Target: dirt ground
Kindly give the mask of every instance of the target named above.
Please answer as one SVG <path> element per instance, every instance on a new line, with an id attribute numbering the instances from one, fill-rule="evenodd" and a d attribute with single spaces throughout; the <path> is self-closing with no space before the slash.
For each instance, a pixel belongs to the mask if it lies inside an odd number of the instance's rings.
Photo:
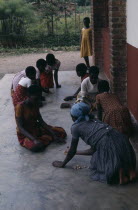
<path id="1" fill-rule="evenodd" d="M 40 58 L 44 58 L 45 60 L 46 54 L 47 53 L 42 53 L 36 54 L 38 53 L 34 53 L 32 54 L 25 54 L 17 56 L 11 56 L 1 57 L 0 60 L 0 74 L 2 75 L 8 73 L 15 73 L 24 69 L 28 66 L 34 66 L 36 65 L 36 61 Z M 61 61 L 61 65 L 60 70 L 66 71 L 71 70 L 75 70 L 75 66 L 79 63 L 80 63 L 84 62 L 83 58 L 80 58 L 80 52 L 78 51 L 69 51 L 71 52 L 65 51 L 51 51 L 55 56 L 55 57 Z"/>

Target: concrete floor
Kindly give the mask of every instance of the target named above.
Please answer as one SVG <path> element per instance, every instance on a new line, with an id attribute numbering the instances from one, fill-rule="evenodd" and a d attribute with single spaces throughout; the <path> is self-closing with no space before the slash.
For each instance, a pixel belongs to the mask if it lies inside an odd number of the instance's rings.
<path id="1" fill-rule="evenodd" d="M 74 159 L 68 163 L 67 167 L 63 169 L 55 168 L 50 164 L 55 160 L 63 160 L 65 156 L 64 151 L 68 145 L 70 145 L 71 138 L 70 129 L 72 122 L 70 116 L 69 109 L 60 110 L 60 105 L 64 97 L 73 93 L 74 88 L 78 86 L 79 81 L 76 77 L 75 72 L 60 72 L 59 77 L 63 88 L 56 90 L 57 89 L 52 90 L 53 93 L 46 97 L 46 103 L 41 111 L 43 117 L 46 122 L 52 125 L 62 126 L 67 132 L 68 136 L 66 145 L 60 145 L 52 144 L 47 148 L 45 152 L 38 154 L 34 154 L 20 146 L 17 140 L 15 128 L 14 112 L 10 96 L 10 88 L 13 75 L 9 74 L 5 75 L 0 82 L 0 146 L 0 210 L 138 210 L 138 201 L 137 197 L 138 193 L 138 183 L 132 184 L 125 186 L 109 186 L 103 183 L 95 182 L 90 179 L 88 168 L 77 170 L 72 169 L 78 164 L 82 166 L 89 166 L 90 157 L 74 157 Z M 87 147 L 80 139 L 79 148 L 85 148 Z"/>

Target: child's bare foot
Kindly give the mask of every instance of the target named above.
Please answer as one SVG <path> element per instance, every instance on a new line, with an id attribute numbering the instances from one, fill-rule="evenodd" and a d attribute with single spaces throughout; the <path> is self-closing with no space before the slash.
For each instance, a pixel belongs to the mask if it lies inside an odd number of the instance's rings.
<path id="1" fill-rule="evenodd" d="M 65 155 L 67 155 L 70 149 L 69 145 L 64 152 Z"/>
<path id="2" fill-rule="evenodd" d="M 130 181 L 135 181 L 137 176 L 135 171 L 130 171 Z"/>
<path id="3" fill-rule="evenodd" d="M 123 169 L 120 169 L 119 174 L 120 181 L 119 184 L 122 185 L 127 184 L 129 182 L 129 178 L 128 177 L 124 175 L 124 173 Z"/>
<path id="4" fill-rule="evenodd" d="M 119 184 L 122 185 L 123 183 L 123 169 L 121 168 L 119 172 Z"/>
<path id="5" fill-rule="evenodd" d="M 56 85 L 56 88 L 61 88 L 61 85 L 57 84 L 59 85 Z"/>

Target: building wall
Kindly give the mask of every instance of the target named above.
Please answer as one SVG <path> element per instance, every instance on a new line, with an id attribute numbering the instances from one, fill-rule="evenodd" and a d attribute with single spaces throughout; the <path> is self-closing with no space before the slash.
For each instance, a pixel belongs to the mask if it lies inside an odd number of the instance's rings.
<path id="1" fill-rule="evenodd" d="M 111 75 L 110 70 L 110 39 L 109 28 L 104 28 L 102 31 L 103 47 L 103 57 L 104 63 L 103 68 L 104 66 L 104 72 L 107 78 L 110 79 Z"/>
<path id="2" fill-rule="evenodd" d="M 130 110 L 136 119 L 138 120 L 138 0 L 127 0 L 127 54 L 128 70 L 127 77 L 128 83 L 127 87 L 128 97 L 128 105 Z"/>

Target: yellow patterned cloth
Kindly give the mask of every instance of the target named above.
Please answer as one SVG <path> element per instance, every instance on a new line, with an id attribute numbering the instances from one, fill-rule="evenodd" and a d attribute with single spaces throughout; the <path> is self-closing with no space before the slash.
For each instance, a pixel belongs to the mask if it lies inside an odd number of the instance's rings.
<path id="1" fill-rule="evenodd" d="M 81 49 L 81 57 L 92 56 L 92 28 L 88 28 L 88 29 L 83 28 L 81 34 L 82 34 Z"/>

